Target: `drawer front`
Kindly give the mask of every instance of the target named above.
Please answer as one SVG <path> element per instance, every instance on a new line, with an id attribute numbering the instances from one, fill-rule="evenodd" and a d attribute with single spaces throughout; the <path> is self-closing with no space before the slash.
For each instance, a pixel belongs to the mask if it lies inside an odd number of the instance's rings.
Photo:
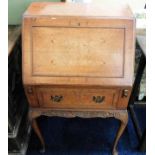
<path id="1" fill-rule="evenodd" d="M 67 91 L 64 89 L 53 89 L 47 88 L 49 89 L 39 89 L 38 92 L 39 103 L 41 107 L 45 107 L 49 108 L 47 107 L 56 108 L 65 108 L 74 107 L 76 102 L 77 102 L 78 97 L 77 96 L 76 92 L 74 92 L 71 90 L 67 90 Z"/>
<path id="2" fill-rule="evenodd" d="M 117 100 L 118 102 L 119 90 L 117 89 L 83 89 L 57 88 L 38 88 L 37 91 L 40 107 L 45 108 L 53 108 L 68 109 L 72 108 L 81 109 L 92 109 L 90 108 L 97 109 L 114 109 L 116 106 Z"/>
<path id="3" fill-rule="evenodd" d="M 83 90 L 83 91 L 80 96 L 81 102 L 82 103 L 83 103 L 85 108 L 89 107 L 94 108 L 115 108 L 118 98 L 118 95 L 119 91 L 114 89 L 100 89 L 96 90 L 92 89 L 94 90 Z"/>

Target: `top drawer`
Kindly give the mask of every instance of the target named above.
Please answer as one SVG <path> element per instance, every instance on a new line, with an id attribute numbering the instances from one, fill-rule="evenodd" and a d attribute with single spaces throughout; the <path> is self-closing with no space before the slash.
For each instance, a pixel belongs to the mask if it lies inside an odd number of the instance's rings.
<path id="1" fill-rule="evenodd" d="M 93 88 L 88 89 L 84 88 L 78 89 L 80 88 L 60 88 L 44 87 L 40 87 L 38 88 L 37 89 L 37 94 L 39 102 L 40 107 L 45 108 L 49 108 L 68 109 L 72 108 L 81 109 L 115 109 L 117 104 L 120 91 L 120 90 L 116 88 L 116 89 L 109 88 L 105 89 L 99 89 L 101 88 L 95 89 L 91 89 Z"/>

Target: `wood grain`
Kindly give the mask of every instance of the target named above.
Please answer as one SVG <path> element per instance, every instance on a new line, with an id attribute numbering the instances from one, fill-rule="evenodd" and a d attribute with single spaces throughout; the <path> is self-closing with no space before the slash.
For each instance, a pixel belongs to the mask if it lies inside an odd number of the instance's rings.
<path id="1" fill-rule="evenodd" d="M 89 118 L 94 117 L 100 117 L 104 118 L 109 117 L 113 117 L 121 121 L 121 126 L 116 136 L 113 148 L 113 154 L 117 154 L 116 146 L 126 126 L 128 120 L 127 107 L 133 83 L 135 48 L 135 20 L 128 6 L 116 5 L 109 6 L 105 4 L 105 6 L 85 4 L 59 3 L 50 3 L 44 2 L 42 3 L 33 3 L 27 10 L 24 15 L 22 28 L 23 50 L 22 60 L 23 74 L 23 81 L 30 108 L 30 119 L 35 119 L 41 115 L 69 117 L 76 117 L 76 116 Z M 40 132 L 37 127 L 37 133 L 44 148 L 43 139 Z"/>
<path id="2" fill-rule="evenodd" d="M 97 89 L 73 88 L 54 88 L 50 87 L 52 88 L 38 88 L 37 91 L 40 107 L 45 108 L 58 108 L 63 109 L 68 108 L 68 109 L 72 108 L 85 109 L 106 109 L 104 108 L 111 109 L 115 109 L 119 94 L 119 89 Z M 50 98 L 56 96 L 62 96 L 62 100 L 58 102 L 52 100 L 52 99 Z M 103 97 L 103 101 L 101 102 L 95 102 L 93 99 L 93 97 Z"/>
<path id="3" fill-rule="evenodd" d="M 123 61 L 124 57 L 124 29 L 98 28 L 64 28 L 38 27 L 34 27 L 32 31 L 32 35 L 33 41 L 32 40 L 33 48 L 32 46 L 33 58 L 32 63 L 33 76 L 39 76 L 50 77 L 54 76 L 59 77 L 63 76 L 68 77 L 78 77 L 76 76 L 85 77 L 123 77 L 124 73 L 124 66 Z M 114 41 L 118 39 L 118 42 Z"/>
<path id="4" fill-rule="evenodd" d="M 73 27 L 69 19 L 58 19 L 58 21 L 50 22 L 52 20 L 48 17 L 47 19 L 43 18 L 40 18 L 34 21 L 30 18 L 24 18 L 23 25 L 24 29 L 23 30 L 23 79 L 24 84 L 37 85 L 59 84 L 60 85 L 105 85 L 118 86 L 122 85 L 128 86 L 132 86 L 133 82 L 134 58 L 134 46 L 135 42 L 134 33 L 134 20 L 122 20 L 92 19 L 87 19 L 78 20 L 78 23 L 86 23 L 79 25 Z M 101 37 L 106 43 L 101 44 Z M 76 23 L 76 19 L 71 19 L 71 21 Z M 85 42 L 86 47 L 82 46 Z M 72 40 L 69 38 L 77 38 Z M 57 34 L 55 35 L 49 35 L 51 34 Z M 110 59 L 112 61 L 107 61 Z M 89 49 L 90 55 L 88 52 Z M 55 41 L 55 43 L 51 42 Z"/>
<path id="5" fill-rule="evenodd" d="M 91 16 L 98 17 L 104 16 L 109 18 L 109 16 L 113 18 L 123 18 L 128 19 L 133 18 L 133 15 L 128 5 L 119 3 L 119 4 L 115 2 L 110 4 L 105 2 L 105 4 L 92 4 L 74 3 L 57 3 L 45 2 L 41 3 L 37 2 L 35 2 L 31 4 L 27 10 L 24 15 L 27 16 L 52 16 L 50 15 L 59 16 L 76 16 L 87 17 Z"/>

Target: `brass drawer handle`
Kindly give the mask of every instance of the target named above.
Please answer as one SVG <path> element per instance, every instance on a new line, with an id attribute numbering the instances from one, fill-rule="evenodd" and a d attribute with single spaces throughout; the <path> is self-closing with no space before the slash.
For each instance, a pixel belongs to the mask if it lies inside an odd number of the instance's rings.
<path id="1" fill-rule="evenodd" d="M 51 96 L 51 100 L 54 102 L 58 102 L 62 101 L 63 97 L 64 96 L 60 96 L 56 95 L 55 96 Z"/>
<path id="2" fill-rule="evenodd" d="M 126 97 L 124 98 L 128 97 L 129 90 L 125 89 L 122 91 L 122 96 L 123 98 Z"/>
<path id="3" fill-rule="evenodd" d="M 101 103 L 105 100 L 105 96 L 93 96 L 93 98 L 92 98 L 95 103 Z"/>

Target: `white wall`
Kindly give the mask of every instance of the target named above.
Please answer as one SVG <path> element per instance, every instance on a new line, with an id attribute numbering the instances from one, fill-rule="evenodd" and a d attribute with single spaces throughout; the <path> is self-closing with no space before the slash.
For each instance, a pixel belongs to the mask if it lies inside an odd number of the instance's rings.
<path id="1" fill-rule="evenodd" d="M 99 3 L 104 4 L 105 2 L 110 4 L 111 3 L 116 3 L 114 2 L 119 3 L 125 3 L 129 4 L 129 5 L 131 8 L 133 12 L 133 13 L 137 12 L 137 10 L 143 9 L 146 2 L 146 0 L 66 0 L 66 2 L 79 2 L 94 3 Z"/>

